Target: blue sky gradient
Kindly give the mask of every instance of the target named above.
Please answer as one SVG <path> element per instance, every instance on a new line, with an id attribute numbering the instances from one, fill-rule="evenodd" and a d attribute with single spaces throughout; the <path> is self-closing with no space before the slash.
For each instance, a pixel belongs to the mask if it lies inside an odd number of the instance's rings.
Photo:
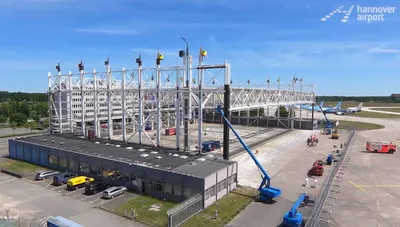
<path id="1" fill-rule="evenodd" d="M 72 71 L 77 72 L 76 62 L 83 60 L 86 70 L 90 71 L 95 67 L 99 72 L 104 70 L 103 60 L 109 56 L 113 68 L 135 68 L 134 60 L 141 52 L 145 67 L 154 67 L 154 59 L 158 48 L 165 56 L 164 66 L 172 66 L 176 64 L 178 50 L 185 47 L 180 37 L 185 37 L 189 42 L 192 52 L 197 53 L 200 45 L 210 53 L 205 63 L 214 64 L 223 63 L 226 59 L 231 64 L 233 84 L 245 84 L 248 78 L 254 84 L 266 84 L 267 77 L 275 81 L 280 75 L 282 83 L 289 83 L 295 71 L 307 83 L 317 83 L 317 95 L 387 95 L 400 92 L 400 42 L 398 38 L 400 34 L 400 1 L 391 0 L 373 1 L 369 0 L 347 1 L 307 0 L 220 0 L 216 1 L 196 0 L 112 0 L 9 0 L 0 2 L 0 65 L 1 73 L 0 90 L 38 92 L 46 92 L 48 71 L 55 73 L 55 65 L 59 61 L 64 72 Z M 397 7 L 394 14 L 386 14 L 383 21 L 366 22 L 357 20 L 357 6 Z M 320 19 L 342 5 L 347 9 L 356 5 L 346 23 L 340 21 L 345 14 L 336 14 L 324 22 Z"/>

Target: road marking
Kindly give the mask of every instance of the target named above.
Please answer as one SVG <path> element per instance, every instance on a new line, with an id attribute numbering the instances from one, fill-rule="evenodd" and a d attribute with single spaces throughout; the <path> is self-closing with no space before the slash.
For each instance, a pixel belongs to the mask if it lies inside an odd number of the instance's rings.
<path id="1" fill-rule="evenodd" d="M 79 188 L 81 189 L 77 189 L 70 192 L 66 193 L 66 195 L 69 195 L 75 192 L 79 192 L 85 189 L 83 188 Z"/>
<path id="2" fill-rule="evenodd" d="M 357 186 L 364 187 L 400 187 L 400 185 L 359 185 Z"/>
<path id="3" fill-rule="evenodd" d="M 35 184 L 39 183 L 39 181 L 32 181 L 25 178 L 21 178 L 22 180 Z"/>
<path id="4" fill-rule="evenodd" d="M 16 181 L 16 178 L 13 178 L 5 181 L 1 181 L 0 184 L 9 182 Z"/>
<path id="5" fill-rule="evenodd" d="M 84 197 L 86 198 L 80 199 L 83 201 L 89 198 L 93 198 L 95 196 L 99 194 L 94 194 L 92 195 Z"/>
<path id="6" fill-rule="evenodd" d="M 61 186 L 57 186 L 51 189 L 52 190 L 53 190 L 60 189 L 58 188 L 65 186 L 63 185 L 59 185 Z M 60 191 L 59 190 L 59 192 L 60 192 Z"/>
<path id="7" fill-rule="evenodd" d="M 356 184 L 349 180 L 347 181 L 355 187 L 365 192 L 367 191 L 359 185 Z"/>
<path id="8" fill-rule="evenodd" d="M 96 199 L 88 202 L 91 203 L 92 205 L 92 203 L 101 199 L 102 198 L 98 198 Z"/>
<path id="9" fill-rule="evenodd" d="M 47 188 L 53 183 L 51 182 L 47 184 L 46 187 Z"/>

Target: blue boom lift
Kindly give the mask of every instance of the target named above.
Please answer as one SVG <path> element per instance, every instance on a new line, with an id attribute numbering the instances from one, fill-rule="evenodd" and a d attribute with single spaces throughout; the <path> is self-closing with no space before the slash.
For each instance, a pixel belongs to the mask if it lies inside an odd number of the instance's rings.
<path id="1" fill-rule="evenodd" d="M 326 120 L 326 124 L 324 128 L 324 133 L 329 134 L 331 134 L 333 125 L 332 122 L 329 121 L 327 117 L 325 112 L 324 112 L 322 108 L 318 102 L 316 102 L 320 109 L 322 114 L 323 114 Z"/>
<path id="2" fill-rule="evenodd" d="M 290 210 L 286 212 L 283 218 L 283 226 L 286 227 L 298 227 L 303 225 L 303 217 L 302 213 L 298 212 L 297 210 L 303 202 L 306 203 L 308 203 L 308 196 L 304 193 L 302 194 L 301 194 L 297 201 L 295 203 Z"/>
<path id="3" fill-rule="evenodd" d="M 234 129 L 233 127 L 227 118 L 225 118 L 223 110 L 222 111 L 221 106 L 217 106 L 217 112 L 219 112 L 224 120 L 228 125 L 229 127 L 238 139 L 241 144 L 245 149 L 251 157 L 255 163 L 262 173 L 263 174 L 262 178 L 263 178 L 261 183 L 258 189 L 260 193 L 260 201 L 265 202 L 270 201 L 274 198 L 279 197 L 281 194 L 281 190 L 277 188 L 274 188 L 270 186 L 270 180 L 271 180 L 265 169 L 264 169 L 248 146 L 246 145 L 242 139 Z"/>

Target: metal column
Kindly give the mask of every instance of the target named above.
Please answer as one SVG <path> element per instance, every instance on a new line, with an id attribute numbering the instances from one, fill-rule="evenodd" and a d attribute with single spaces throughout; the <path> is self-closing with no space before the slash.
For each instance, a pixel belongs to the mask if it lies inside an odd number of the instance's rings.
<path id="1" fill-rule="evenodd" d="M 202 107 L 203 101 L 202 85 L 203 83 L 203 75 L 204 69 L 201 68 L 203 65 L 204 56 L 203 55 L 203 51 L 204 50 L 200 49 L 199 60 L 199 67 L 201 67 L 198 70 L 198 149 L 200 154 L 202 150 L 203 129 L 202 120 L 203 122 L 203 105 Z"/>
<path id="2" fill-rule="evenodd" d="M 112 91 L 111 93 L 112 85 L 112 81 L 111 68 L 109 62 L 107 61 L 107 83 L 107 93 L 108 109 L 107 114 L 108 112 L 108 123 L 107 121 L 108 127 L 108 135 L 109 139 L 111 139 L 113 135 L 113 131 L 112 116 Z"/>
<path id="3" fill-rule="evenodd" d="M 191 82 L 192 78 L 191 71 L 191 57 L 187 52 L 185 58 L 184 56 L 185 74 L 185 88 L 186 88 L 184 92 L 184 112 L 185 110 L 184 117 L 184 150 L 186 151 L 190 151 L 189 136 L 189 123 L 191 119 L 191 100 L 192 96 L 191 87 Z"/>
<path id="4" fill-rule="evenodd" d="M 94 100 L 93 98 L 94 104 L 94 131 L 95 137 L 100 138 L 99 133 L 99 129 L 98 124 L 99 126 L 98 113 L 98 103 L 97 84 L 97 78 L 96 71 L 94 68 L 93 72 L 94 90 Z"/>
<path id="5" fill-rule="evenodd" d="M 85 136 L 86 136 L 86 132 L 85 115 L 85 100 L 85 95 L 86 87 L 84 73 L 84 68 L 82 62 L 80 64 L 80 73 L 81 91 L 81 121 L 82 135 Z"/>
<path id="6" fill-rule="evenodd" d="M 230 92 L 231 94 L 230 87 L 230 67 L 226 61 L 225 66 L 225 83 L 224 90 L 225 88 L 224 101 L 224 114 L 225 118 L 229 120 L 230 118 Z M 229 125 L 224 120 L 223 139 L 223 157 L 225 160 L 229 160 Z"/>
<path id="7" fill-rule="evenodd" d="M 138 116 L 138 131 L 139 135 L 138 141 L 139 139 L 139 144 L 142 144 L 143 134 L 143 100 L 142 85 L 143 87 L 142 80 L 142 65 L 141 56 L 138 56 L 140 57 L 136 59 L 136 63 L 138 64 L 138 107 L 139 111 Z"/>
<path id="8" fill-rule="evenodd" d="M 58 99 L 59 103 L 58 107 L 59 111 L 58 110 L 59 116 L 58 115 L 59 127 L 59 133 L 63 133 L 63 127 L 62 122 L 63 124 L 62 111 L 62 96 L 63 92 L 62 91 L 62 87 L 61 83 L 62 83 L 61 77 L 61 73 L 59 69 L 58 74 L 58 95 L 59 95 Z"/>
<path id="9" fill-rule="evenodd" d="M 181 69 L 177 68 L 176 83 L 176 102 L 175 106 L 176 116 L 175 122 L 176 121 L 175 125 L 176 129 L 176 144 L 177 150 L 180 150 L 180 137 L 181 119 L 181 97 L 180 82 L 181 84 L 180 75 L 180 70 Z"/>
<path id="10" fill-rule="evenodd" d="M 69 94 L 69 115 L 70 133 L 73 133 L 73 103 L 72 96 L 73 96 L 72 92 L 73 88 L 72 79 L 72 73 L 70 70 L 68 74 Z M 96 95 L 96 92 L 95 93 Z"/>
<path id="11" fill-rule="evenodd" d="M 156 128 L 157 126 L 156 133 L 156 143 L 157 147 L 160 147 L 161 145 L 161 115 L 160 98 L 161 100 L 160 91 L 161 74 L 160 67 L 160 63 L 159 54 L 158 54 L 156 62 Z"/>
<path id="12" fill-rule="evenodd" d="M 50 71 L 48 74 L 48 99 L 49 115 L 49 131 L 51 135 L 52 133 L 53 126 L 52 121 L 53 107 L 53 103 L 51 98 L 53 93 L 52 90 L 51 77 L 52 77 Z"/>
<path id="13" fill-rule="evenodd" d="M 126 81 L 126 74 L 124 66 L 122 69 L 122 95 L 121 93 L 122 99 L 122 129 L 123 141 L 126 142 L 126 120 L 127 116 L 126 111 L 126 84 L 125 79 Z"/>

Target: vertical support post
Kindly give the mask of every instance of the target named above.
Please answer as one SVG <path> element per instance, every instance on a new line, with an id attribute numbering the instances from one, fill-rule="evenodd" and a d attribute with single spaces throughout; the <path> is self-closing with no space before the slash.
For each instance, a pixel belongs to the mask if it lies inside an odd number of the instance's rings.
<path id="1" fill-rule="evenodd" d="M 224 97 L 224 115 L 226 119 L 230 120 L 230 96 L 231 92 L 230 85 L 230 65 L 229 65 L 226 60 L 225 65 L 225 83 L 224 88 L 225 92 Z M 229 160 L 229 125 L 224 120 L 223 137 L 223 159 L 228 160 Z"/>
<path id="2" fill-rule="evenodd" d="M 311 119 L 312 123 L 312 128 L 314 131 L 314 108 L 315 104 L 313 102 L 312 105 L 312 115 Z"/>
<path id="3" fill-rule="evenodd" d="M 185 84 L 184 103 L 184 148 L 185 152 L 190 150 L 189 141 L 189 122 L 191 119 L 191 108 L 190 104 L 191 96 L 191 82 L 190 84 L 191 78 L 191 72 L 190 74 L 191 69 L 190 56 L 187 52 L 186 55 L 183 59 L 184 59 L 185 73 L 184 72 L 185 78 Z"/>
<path id="4" fill-rule="evenodd" d="M 156 66 L 156 128 L 157 126 L 156 133 L 156 143 L 157 147 L 160 147 L 161 145 L 161 115 L 160 98 L 161 100 L 160 93 L 161 75 L 160 67 L 160 63 L 159 54 L 157 55 Z"/>
<path id="5" fill-rule="evenodd" d="M 107 124 L 108 128 L 108 135 L 109 139 L 111 139 L 113 135 L 112 110 L 112 90 L 111 92 L 112 86 L 112 81 L 111 68 L 109 62 L 108 62 L 107 66 L 107 70 L 106 74 L 107 78 L 107 93 L 108 111 L 107 109 L 108 116 L 108 120 Z"/>
<path id="6" fill-rule="evenodd" d="M 138 126 L 139 140 L 139 144 L 142 144 L 143 134 L 143 104 L 142 81 L 142 63 L 140 55 L 139 57 L 136 61 L 136 62 L 138 65 L 138 112 Z"/>
<path id="7" fill-rule="evenodd" d="M 126 74 L 124 66 L 122 69 L 122 92 L 121 96 L 122 100 L 122 129 L 123 141 L 126 142 L 126 120 L 127 116 L 126 109 Z"/>
<path id="8" fill-rule="evenodd" d="M 301 102 L 300 107 L 300 114 L 299 112 L 300 116 L 298 117 L 300 117 L 299 128 L 301 131 L 302 127 L 302 105 L 303 105 Z M 300 82 L 300 95 L 304 95 L 302 94 L 303 90 L 303 80 L 301 77 Z"/>
<path id="9" fill-rule="evenodd" d="M 70 71 L 69 70 L 68 77 L 69 83 L 68 81 L 69 87 L 69 119 L 70 129 L 70 133 L 72 133 L 74 132 L 73 125 L 73 94 L 72 90 L 73 92 L 72 76 L 72 72 Z"/>
<path id="10" fill-rule="evenodd" d="M 176 102 L 175 106 L 176 116 L 176 121 L 175 125 L 176 129 L 176 146 L 177 150 L 180 150 L 180 137 L 181 119 L 181 98 L 180 81 L 181 83 L 180 76 L 180 70 L 181 70 L 178 65 L 177 68 L 176 73 L 177 71 L 176 80 Z"/>
<path id="11" fill-rule="evenodd" d="M 49 131 L 51 135 L 52 133 L 52 123 L 53 108 L 52 97 L 51 99 L 52 93 L 52 85 L 51 80 L 52 82 L 52 76 L 50 72 L 48 74 L 48 99 L 49 115 Z"/>
<path id="12" fill-rule="evenodd" d="M 280 76 L 277 81 L 278 83 L 278 93 L 277 104 L 278 102 L 277 116 L 278 120 L 277 121 L 277 127 L 280 128 L 280 123 L 281 125 L 280 118 L 280 109 L 281 95 L 281 91 Z"/>
<path id="13" fill-rule="evenodd" d="M 200 48 L 199 60 L 199 64 L 198 75 L 198 120 L 198 149 L 200 154 L 202 150 L 203 129 L 203 105 L 202 107 L 203 99 L 202 85 L 203 83 L 203 75 L 204 69 L 202 68 L 203 64 L 204 57 L 202 48 L 201 50 Z"/>
<path id="14" fill-rule="evenodd" d="M 85 109 L 86 102 L 85 98 L 86 98 L 85 94 L 86 88 L 84 72 L 84 68 L 83 67 L 80 69 L 80 73 L 81 91 L 81 121 L 82 135 L 85 136 L 86 136 L 86 132 L 85 115 L 86 107 Z"/>
<path id="15" fill-rule="evenodd" d="M 63 92 L 62 91 L 63 87 L 61 83 L 62 83 L 62 78 L 61 73 L 62 72 L 58 71 L 57 79 L 58 83 L 58 111 L 59 117 L 58 115 L 59 129 L 59 133 L 63 134 L 63 124 L 62 119 L 63 121 L 62 112 L 62 96 Z"/>
<path id="16" fill-rule="evenodd" d="M 98 113 L 98 102 L 97 85 L 97 78 L 96 71 L 94 68 L 93 72 L 94 90 L 94 124 L 94 131 L 95 137 L 100 138 L 99 133 L 99 129 L 98 124 L 99 126 Z"/>

